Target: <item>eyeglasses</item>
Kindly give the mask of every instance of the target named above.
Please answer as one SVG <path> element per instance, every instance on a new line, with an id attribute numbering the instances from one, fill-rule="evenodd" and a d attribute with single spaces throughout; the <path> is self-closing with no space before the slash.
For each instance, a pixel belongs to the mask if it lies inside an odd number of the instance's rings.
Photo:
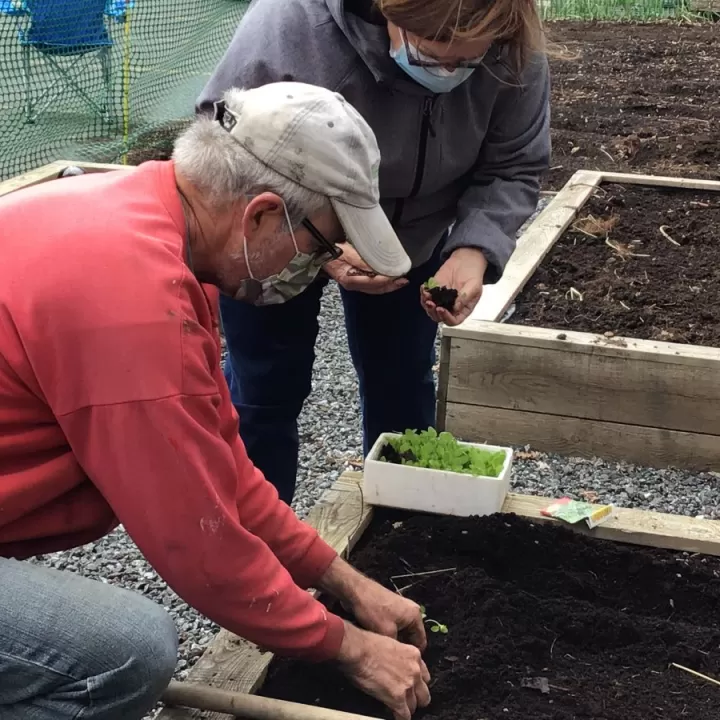
<path id="1" fill-rule="evenodd" d="M 476 68 L 481 67 L 488 51 L 485 52 L 480 56 L 471 60 L 466 60 L 450 62 L 444 61 L 427 56 L 417 47 L 410 43 L 404 30 L 400 30 L 407 54 L 409 64 L 414 66 L 440 70 L 451 68 L 455 69 L 466 68 Z"/>
<path id="2" fill-rule="evenodd" d="M 329 241 L 316 227 L 310 220 L 306 218 L 302 221 L 301 225 L 309 232 L 320 247 L 313 253 L 315 262 L 319 265 L 324 264 L 332 260 L 338 259 L 342 254 L 342 250 L 335 244 Z"/>

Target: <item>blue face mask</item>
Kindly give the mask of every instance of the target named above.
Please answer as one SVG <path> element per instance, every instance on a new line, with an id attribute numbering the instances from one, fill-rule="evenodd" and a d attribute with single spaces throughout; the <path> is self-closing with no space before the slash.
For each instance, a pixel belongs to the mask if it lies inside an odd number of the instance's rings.
<path id="1" fill-rule="evenodd" d="M 457 68 L 451 71 L 441 67 L 429 68 L 410 64 L 405 44 L 403 43 L 399 49 L 390 49 L 390 55 L 401 69 L 414 80 L 427 89 L 436 94 L 449 92 L 467 80 L 476 68 Z M 423 55 L 418 53 L 419 59 L 425 59 Z"/>

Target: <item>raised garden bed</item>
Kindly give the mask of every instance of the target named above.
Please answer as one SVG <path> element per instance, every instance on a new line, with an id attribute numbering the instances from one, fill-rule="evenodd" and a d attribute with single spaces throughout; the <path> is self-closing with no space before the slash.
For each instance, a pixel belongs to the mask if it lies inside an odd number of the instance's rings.
<path id="1" fill-rule="evenodd" d="M 645 187 L 610 183 L 599 186 L 597 193 L 587 201 L 571 226 L 556 243 L 515 301 L 516 309 L 510 321 L 514 324 L 620 335 L 635 338 L 720 347 L 720 193 Z"/>
<path id="2" fill-rule="evenodd" d="M 562 720 L 677 720 L 715 716 L 720 710 L 720 688 L 668 665 L 673 662 L 711 676 L 720 676 L 720 560 L 584 538 L 558 526 L 538 526 L 515 516 L 496 515 L 484 518 L 464 518 L 397 515 L 383 520 L 379 513 L 353 555 L 353 564 L 391 589 L 394 576 L 456 568 L 434 575 L 403 578 L 404 594 L 425 606 L 429 615 L 447 627 L 448 632 L 430 633 L 426 661 L 432 676 L 432 704 L 419 718 L 503 720 L 507 718 Z M 389 716 L 382 706 L 355 689 L 334 668 L 276 659 L 261 690 L 263 695 L 378 717 Z"/>
<path id="3" fill-rule="evenodd" d="M 718 232 L 720 225 L 720 182 L 578 171 L 523 235 L 501 281 L 487 288 L 473 315 L 460 327 L 443 329 L 438 425 L 466 441 L 530 445 L 549 452 L 627 460 L 648 465 L 720 470 L 720 280 Z M 506 323 L 498 323 L 514 310 Z"/>
<path id="4" fill-rule="evenodd" d="M 551 127 L 553 146 L 551 169 L 542 182 L 546 189 L 561 189 L 575 172 L 583 169 L 720 179 L 720 48 L 718 23 L 641 23 L 577 22 L 561 21 L 546 23 L 552 41 L 569 51 L 572 59 L 551 59 L 552 93 Z M 689 2 L 686 7 L 700 9 L 700 3 Z"/>

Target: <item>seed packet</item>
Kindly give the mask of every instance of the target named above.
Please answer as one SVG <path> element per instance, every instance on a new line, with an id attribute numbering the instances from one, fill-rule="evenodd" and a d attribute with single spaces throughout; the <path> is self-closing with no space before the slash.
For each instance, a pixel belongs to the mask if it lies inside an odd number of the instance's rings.
<path id="1" fill-rule="evenodd" d="M 611 505 L 601 505 L 573 500 L 567 497 L 555 501 L 546 508 L 540 511 L 543 516 L 550 517 L 572 524 L 580 522 L 584 520 L 587 524 L 589 528 L 593 528 L 607 520 L 614 515 L 614 507 Z"/>

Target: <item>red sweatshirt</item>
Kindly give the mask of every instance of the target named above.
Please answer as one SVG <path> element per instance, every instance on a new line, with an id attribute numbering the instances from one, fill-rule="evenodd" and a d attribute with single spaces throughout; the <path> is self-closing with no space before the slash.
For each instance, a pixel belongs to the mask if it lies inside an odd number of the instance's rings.
<path id="1" fill-rule="evenodd" d="M 73 547 L 99 538 L 121 523 L 157 572 L 187 602 L 220 625 L 269 649 L 319 660 L 335 656 L 343 638 L 343 623 L 303 590 L 317 582 L 336 555 L 311 527 L 299 521 L 250 461 L 238 434 L 238 420 L 221 370 L 216 288 L 199 284 L 184 261 L 185 223 L 171 162 L 152 162 L 131 170 L 60 179 L 0 197 L 0 556 L 26 557 Z"/>

